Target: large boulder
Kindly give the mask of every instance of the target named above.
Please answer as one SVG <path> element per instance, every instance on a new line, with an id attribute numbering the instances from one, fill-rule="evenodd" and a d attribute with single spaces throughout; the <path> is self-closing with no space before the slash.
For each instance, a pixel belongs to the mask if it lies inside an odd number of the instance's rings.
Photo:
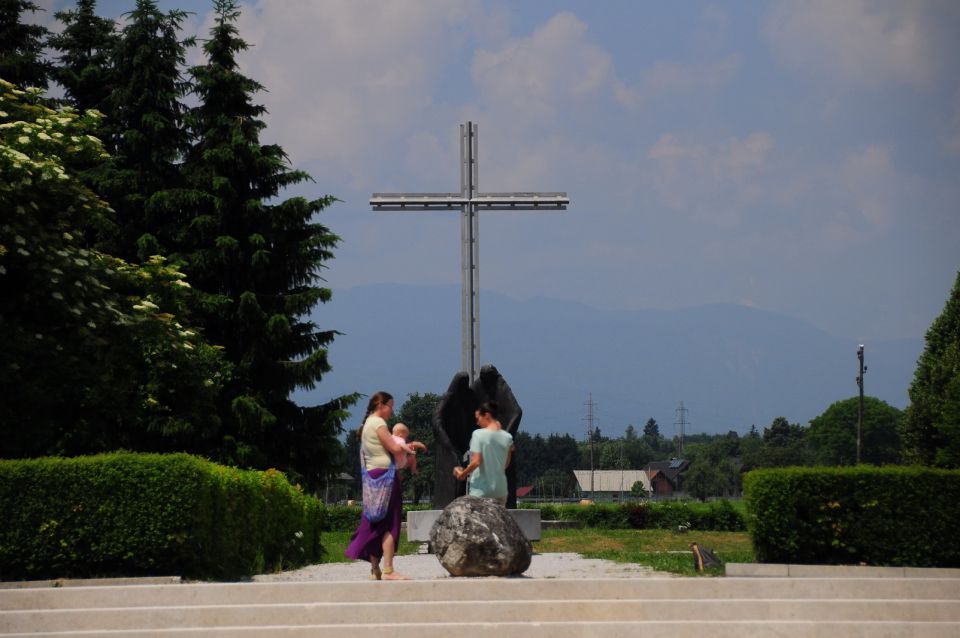
<path id="1" fill-rule="evenodd" d="M 517 523 L 504 507 L 490 500 L 471 496 L 462 496 L 445 507 L 431 529 L 430 538 L 432 549 L 443 567 L 453 576 L 506 576 L 522 574 L 530 566 L 532 555 L 532 546 Z"/>

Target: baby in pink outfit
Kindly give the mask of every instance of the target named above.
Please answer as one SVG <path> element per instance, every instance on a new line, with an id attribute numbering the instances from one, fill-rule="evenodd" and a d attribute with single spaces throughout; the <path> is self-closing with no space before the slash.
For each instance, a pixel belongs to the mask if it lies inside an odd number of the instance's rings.
<path id="1" fill-rule="evenodd" d="M 394 455 L 394 459 L 397 469 L 407 469 L 415 476 L 418 472 L 416 462 L 416 454 L 401 450 Z M 407 444 L 407 440 L 410 435 L 409 429 L 404 423 L 397 423 L 393 425 L 392 434 L 394 441 L 402 445 Z M 426 451 L 426 447 L 422 442 L 414 441 L 408 445 L 416 450 Z"/>

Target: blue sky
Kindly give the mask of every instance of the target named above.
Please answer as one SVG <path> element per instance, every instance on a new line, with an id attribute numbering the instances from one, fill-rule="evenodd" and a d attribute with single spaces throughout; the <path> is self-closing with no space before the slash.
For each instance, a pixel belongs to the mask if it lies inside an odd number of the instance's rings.
<path id="1" fill-rule="evenodd" d="M 603 309 L 675 308 L 710 303 L 744 304 L 797 317 L 833 334 L 859 340 L 921 337 L 943 305 L 960 265 L 960 2 L 862 0 L 752 3 L 603 1 L 521 2 L 446 0 L 267 0 L 243 5 L 240 33 L 253 47 L 240 58 L 245 72 L 269 88 L 260 98 L 270 111 L 264 142 L 279 143 L 317 182 L 297 192 L 308 195 L 333 194 L 344 200 L 325 213 L 324 222 L 344 240 L 325 277 L 334 289 L 373 283 L 459 283 L 459 223 L 454 213 L 373 213 L 366 204 L 372 191 L 457 191 L 457 126 L 470 118 L 480 126 L 480 190 L 567 190 L 573 205 L 563 213 L 490 213 L 481 216 L 481 287 L 522 299 L 541 296 L 575 300 Z M 160 2 L 194 12 L 185 36 L 209 27 L 208 2 Z M 118 15 L 134 5 L 132 1 L 100 1 L 101 14 Z M 46 0 L 46 7 L 73 5 Z"/>

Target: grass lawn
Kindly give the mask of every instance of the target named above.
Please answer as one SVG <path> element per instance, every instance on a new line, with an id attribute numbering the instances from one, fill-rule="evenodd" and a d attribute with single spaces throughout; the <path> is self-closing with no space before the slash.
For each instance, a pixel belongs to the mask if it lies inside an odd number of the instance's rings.
<path id="1" fill-rule="evenodd" d="M 608 530 L 591 528 L 583 529 L 543 530 L 541 540 L 533 543 L 535 553 L 568 552 L 580 554 L 587 558 L 596 558 L 645 565 L 657 570 L 684 575 L 695 575 L 694 562 L 688 544 L 695 541 L 701 547 L 712 548 L 723 562 L 754 562 L 754 553 L 747 532 L 724 532 L 700 531 L 681 533 L 669 530 Z M 321 539 L 326 551 L 323 562 L 348 562 L 343 554 L 352 532 L 324 532 Z M 416 554 L 421 543 L 412 543 L 403 539 L 400 544 L 398 555 Z M 723 569 L 708 570 L 705 575 L 722 575 Z"/>

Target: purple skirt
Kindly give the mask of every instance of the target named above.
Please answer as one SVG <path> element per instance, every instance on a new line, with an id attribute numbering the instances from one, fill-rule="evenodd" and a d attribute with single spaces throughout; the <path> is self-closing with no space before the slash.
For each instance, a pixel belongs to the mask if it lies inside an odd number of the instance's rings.
<path id="1" fill-rule="evenodd" d="M 367 560 L 371 557 L 382 558 L 383 550 L 382 545 L 385 534 L 390 533 L 394 539 L 395 545 L 399 545 L 402 516 L 402 485 L 398 474 L 394 482 L 386 517 L 377 523 L 370 523 L 362 513 L 360 523 L 352 537 L 350 543 L 344 553 L 346 557 L 354 559 Z M 368 471 L 372 477 L 377 478 L 386 472 L 386 468 L 377 468 Z"/>

